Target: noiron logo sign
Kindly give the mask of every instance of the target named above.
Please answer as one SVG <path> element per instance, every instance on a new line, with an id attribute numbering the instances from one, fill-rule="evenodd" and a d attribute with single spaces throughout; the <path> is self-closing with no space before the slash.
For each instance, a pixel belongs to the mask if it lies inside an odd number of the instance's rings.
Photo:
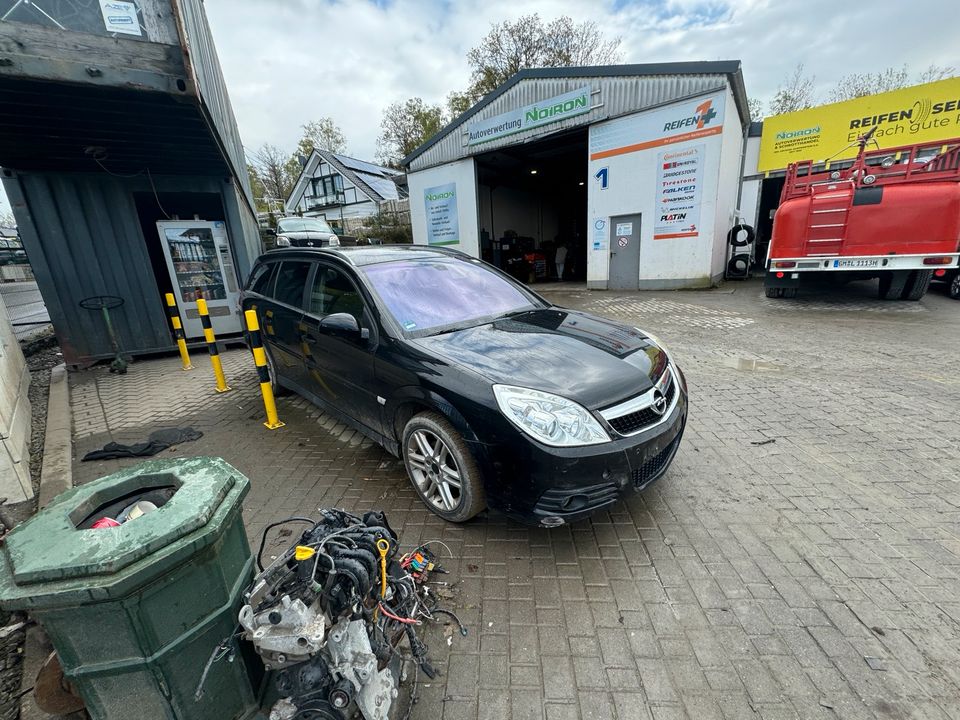
<path id="1" fill-rule="evenodd" d="M 468 126 L 468 144 L 472 145 L 487 142 L 540 126 L 588 113 L 590 109 L 591 88 L 586 86 L 576 90 L 491 117 L 473 122 Z"/>

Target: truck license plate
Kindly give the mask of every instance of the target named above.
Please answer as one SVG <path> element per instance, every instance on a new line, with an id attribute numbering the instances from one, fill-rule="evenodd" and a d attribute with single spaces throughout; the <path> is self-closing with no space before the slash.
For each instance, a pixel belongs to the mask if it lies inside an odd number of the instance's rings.
<path id="1" fill-rule="evenodd" d="M 833 268 L 870 268 L 879 266 L 879 259 L 838 259 L 833 262 Z"/>

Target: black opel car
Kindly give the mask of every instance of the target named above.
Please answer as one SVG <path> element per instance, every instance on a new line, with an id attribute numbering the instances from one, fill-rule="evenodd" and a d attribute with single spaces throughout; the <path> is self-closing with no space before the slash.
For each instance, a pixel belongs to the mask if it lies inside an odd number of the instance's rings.
<path id="1" fill-rule="evenodd" d="M 457 251 L 407 245 L 275 250 L 257 260 L 242 297 L 243 310 L 255 309 L 261 323 L 273 388 L 296 391 L 372 438 L 403 460 L 414 487 L 431 511 L 454 523 L 468 520 L 489 505 L 523 521 L 551 527 L 576 520 L 615 503 L 625 491 L 642 489 L 664 474 L 680 444 L 688 411 L 685 378 L 663 345 L 641 330 L 588 314 L 557 307 L 493 267 Z"/>

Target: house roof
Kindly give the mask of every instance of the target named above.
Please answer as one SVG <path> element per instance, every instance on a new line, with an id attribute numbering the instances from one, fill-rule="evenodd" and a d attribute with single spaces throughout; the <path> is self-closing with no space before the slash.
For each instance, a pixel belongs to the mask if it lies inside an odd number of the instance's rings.
<path id="1" fill-rule="evenodd" d="M 377 202 L 400 199 L 401 195 L 398 189 L 395 179 L 405 173 L 400 171 L 361 160 L 327 150 L 315 149 L 303 167 L 300 175 L 286 203 L 287 212 L 297 204 L 305 191 L 307 183 L 314 173 L 321 160 L 327 162 L 340 174 L 346 178 L 371 200 Z"/>
<path id="2" fill-rule="evenodd" d="M 402 159 L 401 164 L 406 167 L 415 159 L 522 81 L 528 79 L 545 79 L 626 76 L 698 75 L 728 75 L 741 118 L 749 119 L 746 94 L 739 60 L 726 61 L 707 61 L 656 63 L 621 65 L 541 68 L 529 68 L 521 70 L 466 111 L 450 122 L 429 140 Z"/>

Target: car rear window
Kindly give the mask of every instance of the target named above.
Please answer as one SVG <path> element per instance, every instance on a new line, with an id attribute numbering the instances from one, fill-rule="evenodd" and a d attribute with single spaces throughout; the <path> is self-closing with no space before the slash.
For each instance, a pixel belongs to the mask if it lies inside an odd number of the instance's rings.
<path id="1" fill-rule="evenodd" d="M 265 263 L 256 267 L 251 275 L 248 285 L 249 291 L 266 296 L 270 296 L 270 290 L 272 286 L 273 272 L 277 268 L 277 263 Z"/>
<path id="2" fill-rule="evenodd" d="M 399 325 L 409 333 L 424 334 L 450 327 L 482 323 L 511 312 L 539 307 L 539 302 L 510 281 L 479 263 L 448 258 L 432 260 L 398 261 L 370 265 L 362 268 L 370 283 Z"/>
<path id="3" fill-rule="evenodd" d="M 280 263 L 273 297 L 278 301 L 298 308 L 302 306 L 304 291 L 311 263 L 303 261 L 285 261 Z"/>

